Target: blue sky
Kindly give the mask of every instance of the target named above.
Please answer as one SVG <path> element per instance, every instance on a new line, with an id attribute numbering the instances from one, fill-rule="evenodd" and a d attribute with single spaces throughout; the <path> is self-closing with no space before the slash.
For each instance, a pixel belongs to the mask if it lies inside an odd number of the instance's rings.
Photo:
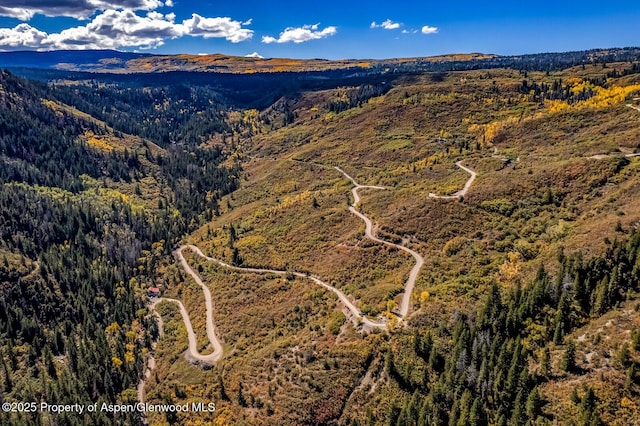
<path id="1" fill-rule="evenodd" d="M 640 1 L 597 2 L 589 1 L 565 1 L 526 3 L 515 1 L 474 2 L 465 0 L 455 2 L 433 1 L 325 1 L 314 7 L 308 2 L 272 1 L 206 1 L 191 2 L 176 0 L 0 0 L 0 50 L 37 50 L 104 48 L 155 53 L 222 53 L 242 56 L 256 52 L 265 57 L 322 58 L 379 58 L 425 56 L 449 53 L 475 52 L 512 54 L 575 50 L 603 47 L 640 46 Z"/>

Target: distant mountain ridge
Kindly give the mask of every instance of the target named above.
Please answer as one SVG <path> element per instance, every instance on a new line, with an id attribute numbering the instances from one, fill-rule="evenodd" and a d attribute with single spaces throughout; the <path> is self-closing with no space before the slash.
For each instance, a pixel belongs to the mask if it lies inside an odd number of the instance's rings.
<path id="1" fill-rule="evenodd" d="M 470 61 L 498 57 L 494 55 L 478 53 L 445 55 L 421 58 L 397 58 L 380 60 L 354 59 L 337 60 L 315 59 L 267 58 L 236 56 L 221 54 L 198 55 L 184 54 L 162 55 L 133 53 L 110 50 L 66 50 L 44 52 L 28 51 L 0 52 L 0 68 L 29 68 L 77 71 L 123 73 L 139 73 L 179 71 L 245 73 L 266 72 L 321 71 L 334 69 L 365 68 L 415 63 L 424 61 L 435 62 Z"/>
<path id="2" fill-rule="evenodd" d="M 43 52 L 31 51 L 24 51 L 4 52 L 0 53 L 0 67 L 7 67 L 43 68 L 48 69 L 72 69 L 77 71 L 94 69 L 100 66 L 107 70 L 113 68 L 119 68 L 127 61 L 134 59 L 152 56 L 153 55 L 128 52 L 123 52 L 112 50 L 60 50 Z"/>
<path id="3" fill-rule="evenodd" d="M 162 55 L 143 53 L 123 52 L 112 50 L 71 50 L 42 52 L 26 51 L 4 52 L 0 53 L 0 68 L 24 68 L 79 72 L 130 74 L 137 73 L 155 73 L 177 71 L 244 74 L 282 72 L 304 72 L 351 69 L 377 73 L 384 72 L 434 72 L 486 68 L 512 68 L 524 70 L 554 70 L 582 64 L 639 60 L 640 54 L 640 47 L 627 47 L 625 48 L 595 49 L 583 51 L 502 56 L 493 54 L 475 53 L 451 54 L 427 57 L 376 59 L 351 59 L 337 60 L 315 59 L 265 58 L 235 56 L 221 54 L 199 55 L 182 54 Z"/>

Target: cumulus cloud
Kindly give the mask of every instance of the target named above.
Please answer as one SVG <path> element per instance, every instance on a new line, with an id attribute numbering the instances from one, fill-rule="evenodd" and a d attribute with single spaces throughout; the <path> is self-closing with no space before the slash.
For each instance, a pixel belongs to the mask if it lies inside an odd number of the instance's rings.
<path id="1" fill-rule="evenodd" d="M 59 0 L 55 1 L 37 0 L 22 0 L 18 2 L 14 0 L 0 0 L 0 16 L 7 16 L 16 18 L 25 21 L 29 20 L 36 14 L 40 14 L 51 17 L 60 16 L 72 17 L 78 19 L 87 19 L 98 11 L 129 9 L 132 10 L 154 10 L 164 4 L 159 0 Z"/>
<path id="2" fill-rule="evenodd" d="M 193 13 L 190 19 L 183 21 L 183 25 L 187 34 L 194 36 L 201 36 L 205 38 L 225 38 L 233 43 L 237 43 L 251 38 L 253 34 L 253 30 L 242 28 L 243 22 L 235 21 L 228 17 L 205 18 Z"/>
<path id="3" fill-rule="evenodd" d="M 257 58 L 262 59 L 265 57 L 256 52 L 251 53 L 244 56 L 246 57 L 251 58 Z"/>
<path id="4" fill-rule="evenodd" d="M 242 23 L 227 17 L 217 18 L 205 18 L 193 13 L 191 18 L 178 23 L 175 22 L 175 13 L 164 15 L 155 11 L 148 12 L 146 16 L 140 16 L 131 10 L 108 10 L 94 17 L 87 25 L 69 28 L 57 33 L 48 34 L 24 23 L 12 28 L 0 29 L 0 49 L 8 50 L 27 49 L 47 50 L 64 49 L 115 49 L 123 47 L 155 48 L 163 44 L 166 39 L 173 39 L 185 36 L 196 36 L 206 38 L 224 38 L 234 43 L 246 40 L 252 37 L 253 31 L 242 27 Z"/>
<path id="5" fill-rule="evenodd" d="M 334 26 L 329 26 L 319 31 L 319 24 L 315 24 L 313 25 L 305 25 L 301 27 L 289 27 L 280 33 L 279 37 L 277 38 L 270 36 L 262 36 L 262 42 L 267 44 L 274 43 L 288 43 L 286 42 L 302 43 L 307 41 L 325 38 L 336 34 L 338 29 Z"/>
<path id="6" fill-rule="evenodd" d="M 439 29 L 436 27 L 426 25 L 422 27 L 421 32 L 424 34 L 433 34 L 438 33 Z"/>
<path id="7" fill-rule="evenodd" d="M 22 23 L 11 29 L 9 28 L 0 28 L 0 46 L 14 50 L 18 50 L 41 45 L 46 38 L 47 34 L 32 27 L 28 24 Z"/>
<path id="8" fill-rule="evenodd" d="M 43 47 L 50 49 L 115 49 L 121 47 L 130 47 L 137 46 L 143 48 L 152 48 L 162 45 L 166 38 L 176 38 L 184 35 L 184 31 L 181 27 L 166 19 L 163 15 L 156 12 L 150 13 L 145 17 L 139 16 L 130 10 L 119 11 L 109 10 L 97 16 L 87 25 L 70 28 L 57 33 L 50 34 L 42 43 Z"/>
<path id="9" fill-rule="evenodd" d="M 370 24 L 370 28 L 382 28 L 388 30 L 398 29 L 401 25 L 400 23 L 391 21 L 392 20 L 388 19 L 386 20 L 380 24 L 378 24 L 374 21 Z"/>

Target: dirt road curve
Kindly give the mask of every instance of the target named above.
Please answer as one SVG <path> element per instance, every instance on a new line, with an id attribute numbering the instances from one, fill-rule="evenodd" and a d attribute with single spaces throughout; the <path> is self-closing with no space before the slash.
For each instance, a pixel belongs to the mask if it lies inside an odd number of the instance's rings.
<path id="1" fill-rule="evenodd" d="M 177 304 L 183 319 L 188 336 L 189 347 L 185 354 L 185 358 L 191 362 L 212 365 L 219 361 L 223 354 L 223 347 L 216 334 L 215 323 L 213 319 L 213 305 L 211 293 L 209 289 L 203 282 L 198 274 L 189 265 L 183 255 L 182 250 L 188 246 L 183 246 L 174 252 L 175 257 L 179 262 L 184 270 L 201 286 L 205 297 L 206 313 L 206 330 L 209 341 L 214 350 L 211 354 L 203 355 L 198 352 L 197 339 L 188 313 L 181 301 L 169 298 L 157 298 L 148 306 L 151 311 L 155 311 L 155 307 L 159 302 L 168 301 Z M 162 318 L 155 312 L 159 319 L 159 329 L 162 330 Z M 140 383 L 138 392 L 140 398 L 141 392 L 140 386 L 144 387 L 144 383 Z M 155 365 L 155 361 L 152 356 L 149 362 Z M 147 376 L 150 375 L 151 368 L 148 366 L 148 372 Z M 189 247 L 195 248 L 194 245 Z"/>
<path id="2" fill-rule="evenodd" d="M 403 295 L 399 311 L 401 320 L 405 318 L 409 312 L 411 297 L 419 272 L 424 263 L 424 259 L 421 255 L 405 246 L 382 240 L 377 237 L 373 231 L 373 225 L 370 219 L 357 210 L 357 206 L 360 201 L 358 190 L 362 188 L 379 189 L 385 189 L 384 187 L 374 186 L 366 186 L 358 184 L 351 176 L 338 167 L 334 167 L 341 173 L 351 181 L 354 185 L 352 192 L 354 198 L 354 202 L 349 208 L 350 212 L 357 216 L 365 222 L 365 235 L 370 239 L 376 242 L 397 248 L 408 253 L 413 256 L 416 262 L 410 273 L 408 280 L 406 281 Z"/>
<path id="3" fill-rule="evenodd" d="M 223 354 L 223 347 L 216 333 L 213 310 L 212 294 L 199 275 L 193 270 L 184 257 L 183 251 L 187 249 L 199 256 L 218 265 L 234 271 L 264 274 L 286 275 L 291 274 L 297 277 L 310 280 L 335 294 L 343 305 L 351 313 L 351 319 L 355 324 L 360 325 L 369 330 L 376 328 L 383 329 L 387 327 L 386 319 L 374 320 L 366 317 L 349 299 L 342 291 L 317 277 L 306 273 L 262 268 L 238 267 L 206 255 L 196 245 L 183 245 L 173 253 L 182 267 L 201 287 L 205 296 L 206 314 L 206 326 L 207 336 L 214 350 L 211 354 L 203 355 L 198 352 L 197 345 L 197 339 L 187 311 L 181 301 L 167 298 L 156 299 L 149 307 L 152 312 L 156 304 L 162 301 L 169 301 L 178 305 L 188 334 L 189 346 L 184 356 L 191 362 L 209 365 L 213 365 L 220 360 Z M 402 245 L 387 241 L 378 238 L 373 230 L 373 223 L 369 218 L 356 209 L 361 200 L 358 191 L 363 188 L 385 190 L 382 186 L 360 185 L 355 179 L 338 167 L 334 168 L 353 183 L 352 191 L 354 202 L 349 208 L 350 212 L 364 221 L 366 237 L 376 242 L 393 247 L 406 252 L 413 256 L 416 262 L 410 273 L 405 285 L 403 295 L 399 309 L 400 322 L 408 315 L 413 291 L 419 272 L 424 263 L 424 258 L 418 253 Z M 452 196 L 437 198 L 453 198 L 465 195 L 477 175 L 474 171 L 463 166 L 458 162 L 459 167 L 471 174 L 470 178 L 463 189 Z M 145 376 L 149 377 L 156 361 L 151 356 Z M 144 378 L 140 383 L 138 389 L 138 396 L 141 401 L 144 397 Z"/>
<path id="4" fill-rule="evenodd" d="M 632 105 L 633 104 L 626 104 L 627 107 L 634 109 L 640 112 L 640 107 Z"/>
<path id="5" fill-rule="evenodd" d="M 308 279 L 332 292 L 336 294 L 341 302 L 352 314 L 354 322 L 360 322 L 365 326 L 372 328 L 386 328 L 386 322 L 382 321 L 374 321 L 365 317 L 361 313 L 342 291 L 319 279 L 318 277 L 300 272 L 294 272 L 281 270 L 257 268 L 243 267 L 234 266 L 215 258 L 207 256 L 197 247 L 193 245 L 180 246 L 179 252 L 187 248 L 207 260 L 229 269 L 241 272 L 246 272 L 263 274 L 267 273 L 270 274 L 283 275 L 292 274 L 298 277 Z"/>
<path id="6" fill-rule="evenodd" d="M 186 356 L 192 361 L 213 365 L 220 359 L 223 353 L 223 348 L 216 334 L 215 323 L 213 317 L 213 307 L 212 296 L 208 286 L 204 284 L 200 277 L 190 266 L 187 262 L 182 253 L 185 246 L 182 246 L 173 253 L 179 261 L 184 270 L 201 286 L 205 297 L 206 313 L 206 330 L 208 338 L 214 350 L 210 355 L 201 355 L 197 350 L 197 340 L 189 319 L 188 313 L 180 301 L 173 299 L 165 299 L 178 304 L 186 326 L 189 338 L 189 349 Z"/>
<path id="7" fill-rule="evenodd" d="M 471 175 L 467 181 L 462 189 L 451 195 L 445 196 L 440 196 L 433 193 L 429 193 L 429 197 L 433 198 L 446 199 L 455 199 L 466 196 L 469 189 L 477 176 L 476 172 L 462 165 L 462 160 L 455 163 L 457 166 Z"/>

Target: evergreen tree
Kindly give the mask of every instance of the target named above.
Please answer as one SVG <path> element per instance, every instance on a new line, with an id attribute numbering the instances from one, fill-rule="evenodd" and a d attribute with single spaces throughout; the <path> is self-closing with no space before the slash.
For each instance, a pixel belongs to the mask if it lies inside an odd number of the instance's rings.
<path id="1" fill-rule="evenodd" d="M 534 421 L 540 413 L 541 405 L 541 399 L 537 387 L 534 387 L 527 398 L 526 407 L 526 411 L 528 418 L 532 421 Z"/>
<path id="2" fill-rule="evenodd" d="M 581 420 L 583 424 L 588 425 L 600 425 L 600 420 L 597 411 L 597 405 L 595 393 L 591 387 L 587 386 L 581 399 L 579 410 Z"/>
<path id="3" fill-rule="evenodd" d="M 219 393 L 221 400 L 225 401 L 229 401 L 230 400 L 226 392 L 226 391 L 223 379 L 221 375 L 218 375 L 218 381 Z"/>
<path id="4" fill-rule="evenodd" d="M 475 398 L 469 414 L 468 423 L 469 426 L 479 426 L 487 423 L 484 414 L 484 410 L 483 403 L 481 398 Z"/>
<path id="5" fill-rule="evenodd" d="M 524 426 L 527 422 L 527 418 L 524 399 L 522 389 L 517 394 L 514 404 L 510 424 L 516 426 Z"/>
<path id="6" fill-rule="evenodd" d="M 576 354 L 575 345 L 573 341 L 568 341 L 567 345 L 561 361 L 560 367 L 561 367 L 563 371 L 570 372 L 574 372 L 577 366 L 575 356 L 576 358 Z"/>
<path id="7" fill-rule="evenodd" d="M 245 398 L 243 394 L 243 386 L 242 382 L 239 382 L 238 393 L 237 399 L 238 403 L 241 407 L 247 407 L 247 403 Z"/>
<path id="8" fill-rule="evenodd" d="M 550 351 L 548 347 L 545 347 L 542 352 L 541 356 L 540 367 L 540 375 L 544 378 L 548 378 L 551 372 L 551 362 Z"/>

